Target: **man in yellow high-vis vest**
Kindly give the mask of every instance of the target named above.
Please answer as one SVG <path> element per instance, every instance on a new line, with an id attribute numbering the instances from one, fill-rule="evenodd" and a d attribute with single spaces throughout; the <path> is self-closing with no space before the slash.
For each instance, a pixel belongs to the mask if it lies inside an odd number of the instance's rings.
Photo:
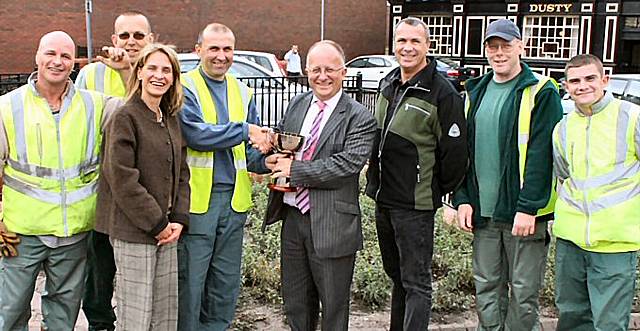
<path id="1" fill-rule="evenodd" d="M 154 41 L 154 35 L 151 31 L 151 26 L 147 17 L 139 11 L 128 11 L 119 15 L 114 22 L 114 32 L 111 37 L 113 46 L 104 46 L 103 49 L 104 54 L 97 56 L 98 61 L 88 64 L 81 69 L 76 80 L 76 86 L 83 89 L 98 91 L 111 96 L 120 97 L 125 97 L 125 86 L 131 72 L 130 67 L 134 64 L 138 57 L 139 52 L 148 44 Z"/>
<path id="2" fill-rule="evenodd" d="M 178 329 L 183 331 L 226 330 L 232 322 L 240 287 L 243 229 L 251 204 L 251 183 L 248 171 L 263 173 L 270 172 L 265 166 L 265 158 L 256 149 L 249 147 L 249 141 L 265 152 L 271 149 L 268 131 L 258 126 L 258 117 L 251 89 L 227 73 L 232 64 L 235 39 L 233 32 L 223 24 L 211 23 L 199 35 L 196 49 L 201 61 L 199 67 L 181 76 L 185 95 L 183 109 L 180 113 L 183 134 L 188 146 L 187 162 L 191 173 L 190 180 L 191 194 L 190 225 L 187 233 L 183 235 L 178 245 L 179 281 L 179 306 Z"/>
<path id="3" fill-rule="evenodd" d="M 128 11 L 119 15 L 114 22 L 114 32 L 111 37 L 113 46 L 104 46 L 105 55 L 97 57 L 99 61 L 87 65 L 80 71 L 75 84 L 78 88 L 96 91 L 115 97 L 124 98 L 126 82 L 131 72 L 130 68 L 137 60 L 139 52 L 148 44 L 153 42 L 154 38 L 148 18 L 140 12 L 134 11 Z M 87 283 L 82 305 L 83 312 L 87 318 L 89 326 L 89 331 L 105 330 L 110 331 L 114 330 L 116 318 L 112 304 L 114 288 L 113 284 L 116 270 L 113 254 L 113 249 L 109 241 L 108 235 L 95 231 L 91 231 L 88 240 Z"/>
<path id="4" fill-rule="evenodd" d="M 473 232 L 473 272 L 476 294 L 476 307 L 479 321 L 478 330 L 503 330 L 524 331 L 539 330 L 539 312 L 538 293 L 542 286 L 548 246 L 547 221 L 552 218 L 552 159 L 551 136 L 554 125 L 562 118 L 562 107 L 556 84 L 550 78 L 536 74 L 519 58 L 524 52 L 524 45 L 519 29 L 512 20 L 501 19 L 490 23 L 485 34 L 484 49 L 492 71 L 483 76 L 467 81 L 467 122 L 470 162 L 465 181 L 455 193 L 454 202 L 458 209 L 459 226 L 464 230 Z"/>
<path id="5" fill-rule="evenodd" d="M 35 58 L 38 70 L 30 76 L 27 84 L 5 95 L 0 98 L 0 154 L 3 179 L 4 214 L 1 225 L 11 232 L 17 233 L 22 242 L 17 246 L 18 256 L 0 258 L 0 330 L 27 330 L 30 314 L 30 303 L 38 274 L 42 269 L 46 277 L 45 292 L 41 300 L 43 315 L 42 328 L 48 330 L 74 330 L 84 289 L 88 233 L 93 228 L 98 174 L 98 157 L 101 141 L 101 125 L 105 100 L 102 94 L 75 88 L 69 78 L 75 60 L 75 44 L 69 35 L 61 31 L 54 31 L 42 36 Z"/>
<path id="6" fill-rule="evenodd" d="M 634 285 L 636 276 L 637 252 L 640 247 L 640 107 L 629 102 L 616 99 L 609 93 L 604 93 L 610 79 L 604 72 L 601 60 L 594 55 L 578 55 L 571 59 L 565 67 L 566 80 L 564 86 L 575 103 L 575 108 L 556 126 L 553 136 L 554 168 L 559 181 L 553 233 L 556 237 L 556 274 L 555 299 L 559 312 L 557 330 L 627 330 L 634 296 Z"/>

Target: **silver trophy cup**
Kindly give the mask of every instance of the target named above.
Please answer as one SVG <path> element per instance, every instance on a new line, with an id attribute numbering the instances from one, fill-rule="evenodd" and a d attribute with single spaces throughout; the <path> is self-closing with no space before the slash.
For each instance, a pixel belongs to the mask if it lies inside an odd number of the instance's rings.
<path id="1" fill-rule="evenodd" d="M 304 143 L 305 137 L 296 133 L 282 132 L 273 132 L 272 142 L 277 152 L 290 155 L 288 157 L 294 157 L 294 154 L 301 149 Z M 292 192 L 296 191 L 296 187 L 290 186 L 288 178 L 281 177 L 274 179 L 268 184 L 268 188 L 272 190 L 284 192 Z"/>

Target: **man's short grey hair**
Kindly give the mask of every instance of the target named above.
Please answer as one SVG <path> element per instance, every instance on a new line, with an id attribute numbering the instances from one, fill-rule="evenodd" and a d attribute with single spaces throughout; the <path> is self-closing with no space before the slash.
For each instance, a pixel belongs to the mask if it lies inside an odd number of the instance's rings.
<path id="1" fill-rule="evenodd" d="M 395 40 L 396 32 L 400 25 L 405 24 L 412 26 L 419 26 L 423 28 L 425 32 L 425 36 L 427 41 L 431 40 L 430 39 L 429 29 L 427 24 L 419 18 L 413 17 L 410 16 L 403 19 L 396 24 L 394 28 L 394 42 Z"/>

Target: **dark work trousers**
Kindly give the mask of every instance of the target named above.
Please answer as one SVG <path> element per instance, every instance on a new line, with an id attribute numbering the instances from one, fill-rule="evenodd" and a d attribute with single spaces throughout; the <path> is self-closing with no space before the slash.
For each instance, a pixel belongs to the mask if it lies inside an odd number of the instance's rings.
<path id="1" fill-rule="evenodd" d="M 86 290 L 83 301 L 82 308 L 89 324 L 89 330 L 113 330 L 116 319 L 112 304 L 112 300 L 114 288 L 113 285 L 116 269 L 112 247 L 108 235 L 95 231 L 91 231 L 88 237 Z"/>
<path id="2" fill-rule="evenodd" d="M 386 208 L 379 205 L 376 208 L 376 225 L 379 243 L 384 269 L 393 282 L 390 331 L 401 330 L 427 330 L 430 318 L 432 301 L 432 278 L 431 269 L 433 250 L 434 224 L 434 211 L 426 211 Z"/>
<path id="3" fill-rule="evenodd" d="M 350 287 L 354 270 L 355 254 L 333 258 L 324 258 L 317 255 L 314 248 L 309 214 L 302 215 L 297 208 L 289 207 L 281 232 L 281 261 L 282 291 L 285 313 L 292 331 L 315 331 L 318 319 L 320 302 L 322 307 L 322 316 L 321 331 L 348 331 L 349 313 Z"/>

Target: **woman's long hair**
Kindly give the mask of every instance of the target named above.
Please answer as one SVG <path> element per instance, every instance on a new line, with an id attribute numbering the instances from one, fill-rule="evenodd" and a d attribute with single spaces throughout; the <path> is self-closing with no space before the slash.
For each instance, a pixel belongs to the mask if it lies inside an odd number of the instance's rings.
<path id="1" fill-rule="evenodd" d="M 172 116 L 181 110 L 183 102 L 183 89 L 180 80 L 180 68 L 177 54 L 171 46 L 158 43 L 152 43 L 143 48 L 133 68 L 127 84 L 127 91 L 126 100 L 128 101 L 135 95 L 140 95 L 142 91 L 141 81 L 138 77 L 138 71 L 143 68 L 151 54 L 158 52 L 164 53 L 168 58 L 171 64 L 173 73 L 173 81 L 170 87 L 161 98 L 160 108 Z"/>

